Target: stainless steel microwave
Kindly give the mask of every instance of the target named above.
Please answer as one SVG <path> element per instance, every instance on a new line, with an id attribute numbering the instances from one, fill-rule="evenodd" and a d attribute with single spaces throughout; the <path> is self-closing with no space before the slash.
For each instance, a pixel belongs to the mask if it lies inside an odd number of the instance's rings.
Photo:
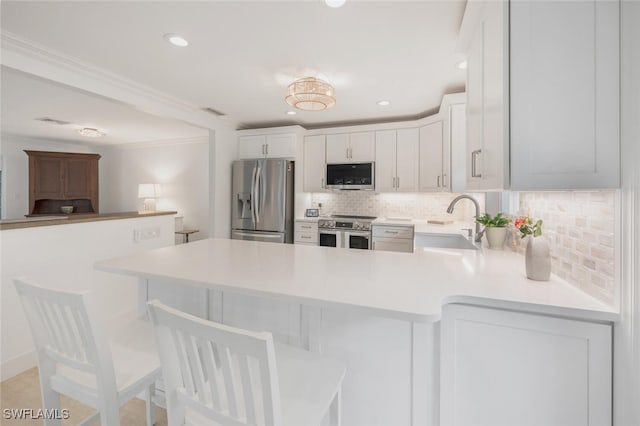
<path id="1" fill-rule="evenodd" d="M 372 190 L 375 188 L 374 183 L 375 170 L 374 169 L 374 162 L 365 162 L 361 163 L 330 163 L 326 164 L 326 188 L 332 189 L 349 190 Z"/>

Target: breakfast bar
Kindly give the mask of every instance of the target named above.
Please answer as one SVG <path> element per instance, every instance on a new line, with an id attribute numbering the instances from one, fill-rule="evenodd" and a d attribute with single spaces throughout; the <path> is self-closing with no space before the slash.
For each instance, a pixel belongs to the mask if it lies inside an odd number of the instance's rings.
<path id="1" fill-rule="evenodd" d="M 526 349 L 531 329 L 560 348 L 566 343 L 555 335 L 563 328 L 586 324 L 588 336 L 577 338 L 601 343 L 598 354 L 610 352 L 610 328 L 619 315 L 611 308 L 556 277 L 547 283 L 526 280 L 522 255 L 509 252 L 424 248 L 412 254 L 331 248 L 221 239 L 207 239 L 184 245 L 166 247 L 129 256 L 96 262 L 96 269 L 139 277 L 141 302 L 157 298 L 178 308 L 225 324 L 273 332 L 275 339 L 338 358 L 348 366 L 343 393 L 343 422 L 352 425 L 427 425 L 446 424 L 447 412 L 452 402 L 464 403 L 464 396 L 440 381 L 458 367 L 455 345 L 467 345 L 464 335 L 465 314 L 476 315 L 478 310 L 498 317 L 491 320 L 492 326 L 507 330 L 513 329 L 508 321 L 524 321 L 517 329 L 527 329 L 525 334 L 507 338 L 525 340 L 520 346 Z M 588 365 L 589 386 L 572 376 L 566 378 L 578 399 L 595 391 L 590 387 L 610 380 L 610 373 L 602 375 L 611 361 L 594 356 L 593 349 L 573 348 L 576 337 L 566 338 L 567 350 L 575 350 L 577 359 L 598 360 L 605 365 Z M 539 327 L 547 320 L 553 321 L 548 333 Z M 611 405 L 604 404 L 600 412 L 605 416 Z M 535 370 L 536 360 L 522 359 L 530 364 Z M 537 337 L 531 344 L 538 348 L 541 344 Z M 479 356 L 494 356 L 478 350 Z M 600 340 L 592 338 L 591 329 Z"/>

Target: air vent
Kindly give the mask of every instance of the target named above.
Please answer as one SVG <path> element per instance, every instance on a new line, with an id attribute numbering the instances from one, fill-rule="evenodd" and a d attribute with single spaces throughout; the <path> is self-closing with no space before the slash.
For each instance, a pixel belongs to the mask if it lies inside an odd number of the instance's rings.
<path id="1" fill-rule="evenodd" d="M 37 118 L 34 120 L 48 123 L 53 124 L 62 125 L 60 126 L 71 124 L 70 122 L 62 121 L 63 120 L 58 120 L 47 117 L 40 117 L 42 118 Z"/>
<path id="2" fill-rule="evenodd" d="M 202 108 L 203 111 L 216 116 L 224 116 L 225 114 L 219 111 L 209 107 L 204 107 L 206 108 Z"/>

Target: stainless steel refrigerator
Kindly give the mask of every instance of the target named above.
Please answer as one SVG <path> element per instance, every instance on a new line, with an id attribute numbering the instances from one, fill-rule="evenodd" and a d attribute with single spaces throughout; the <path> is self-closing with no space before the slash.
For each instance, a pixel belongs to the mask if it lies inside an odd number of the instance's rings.
<path id="1" fill-rule="evenodd" d="M 232 202 L 231 239 L 237 239 L 284 243 L 293 243 L 294 185 L 294 161 L 279 159 L 236 160 L 232 166 Z"/>

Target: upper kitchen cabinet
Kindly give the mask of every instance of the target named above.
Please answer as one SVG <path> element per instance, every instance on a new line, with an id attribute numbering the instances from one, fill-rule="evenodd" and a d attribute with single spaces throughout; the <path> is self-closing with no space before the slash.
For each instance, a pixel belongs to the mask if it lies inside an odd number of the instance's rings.
<path id="1" fill-rule="evenodd" d="M 355 133 L 331 134 L 326 136 L 326 163 L 332 163 L 367 162 L 375 161 L 375 132 L 359 132 Z"/>
<path id="2" fill-rule="evenodd" d="M 101 155 L 95 154 L 35 151 L 25 151 L 29 158 L 29 215 L 48 214 L 60 214 L 60 206 L 74 206 L 74 213 L 97 213 L 99 209 L 99 199 L 98 162 Z"/>
<path id="3" fill-rule="evenodd" d="M 619 108 L 619 2 L 611 1 L 574 2 L 519 1 L 511 3 L 510 17 L 511 107 L 511 188 L 520 190 L 541 189 L 584 189 L 615 188 L 620 186 Z"/>
<path id="4" fill-rule="evenodd" d="M 385 130 L 375 132 L 376 174 L 376 180 L 375 184 L 377 192 L 410 192 L 418 190 L 419 174 L 417 160 L 419 153 L 419 132 L 417 128 L 407 128 L 409 129 Z"/>
<path id="5" fill-rule="evenodd" d="M 500 190 L 508 187 L 509 169 L 508 112 L 508 3 L 500 1 L 468 2 L 461 29 L 461 38 L 467 57 L 467 142 L 466 163 L 467 174 L 466 185 L 468 190 Z"/>
<path id="6" fill-rule="evenodd" d="M 599 0 L 590 2 L 519 1 L 515 2 L 480 1 L 468 2 L 460 33 L 460 50 L 467 53 L 467 190 L 497 190 L 509 187 L 514 190 L 559 190 L 616 188 L 620 185 L 619 170 L 619 2 Z"/>
<path id="7" fill-rule="evenodd" d="M 240 159 L 267 158 L 296 158 L 296 143 L 297 135 L 292 133 L 290 134 L 247 135 L 239 136 L 238 155 Z"/>
<path id="8" fill-rule="evenodd" d="M 421 191 L 440 191 L 444 189 L 443 172 L 443 125 L 442 121 L 436 121 L 420 128 L 419 131 L 419 143 L 420 147 L 419 152 L 419 178 L 420 184 L 419 186 Z"/>
<path id="9" fill-rule="evenodd" d="M 303 190 L 306 192 L 319 192 L 325 190 L 325 135 L 304 136 L 304 138 L 303 181 Z"/>

